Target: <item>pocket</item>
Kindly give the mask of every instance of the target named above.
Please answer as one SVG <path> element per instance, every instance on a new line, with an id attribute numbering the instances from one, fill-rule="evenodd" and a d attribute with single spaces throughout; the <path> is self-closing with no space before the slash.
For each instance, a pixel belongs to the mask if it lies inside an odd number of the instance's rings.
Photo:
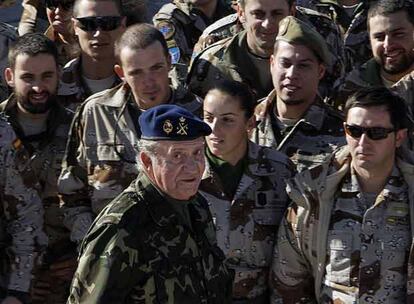
<path id="1" fill-rule="evenodd" d="M 328 236 L 328 240 L 327 240 L 329 259 L 330 262 L 326 269 L 328 278 L 331 282 L 347 286 L 349 286 L 350 282 L 351 266 L 352 242 L 352 234 L 348 232 L 342 231 L 331 231 Z"/>

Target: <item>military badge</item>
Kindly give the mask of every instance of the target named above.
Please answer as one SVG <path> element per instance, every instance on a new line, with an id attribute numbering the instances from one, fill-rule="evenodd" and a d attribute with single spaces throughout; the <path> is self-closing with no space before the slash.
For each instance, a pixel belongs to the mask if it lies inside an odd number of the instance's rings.
<path id="1" fill-rule="evenodd" d="M 173 131 L 173 126 L 170 120 L 166 120 L 164 123 L 163 128 L 164 131 L 167 135 Z"/>
<path id="2" fill-rule="evenodd" d="M 163 34 L 165 39 L 168 40 L 172 38 L 174 36 L 175 32 L 175 28 L 173 24 L 169 22 L 163 21 L 161 21 L 157 26 L 158 30 Z"/>
<path id="3" fill-rule="evenodd" d="M 177 64 L 179 62 L 180 56 L 180 51 L 178 47 L 172 47 L 174 48 L 169 48 L 169 52 L 171 57 L 171 63 L 173 64 Z"/>
<path id="4" fill-rule="evenodd" d="M 186 122 L 186 119 L 184 117 L 180 117 L 179 120 L 179 124 L 177 134 L 182 135 L 189 135 L 187 134 L 188 126 Z"/>

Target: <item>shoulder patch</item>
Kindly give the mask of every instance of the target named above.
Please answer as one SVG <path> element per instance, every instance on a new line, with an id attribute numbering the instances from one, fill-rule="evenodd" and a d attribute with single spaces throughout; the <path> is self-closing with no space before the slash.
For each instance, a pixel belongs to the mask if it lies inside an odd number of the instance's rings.
<path id="1" fill-rule="evenodd" d="M 173 64 L 177 64 L 179 62 L 181 55 L 180 50 L 176 45 L 175 47 L 169 48 L 169 53 L 171 57 L 171 63 Z"/>
<path id="2" fill-rule="evenodd" d="M 173 23 L 166 21 L 160 21 L 156 26 L 159 31 L 163 34 L 165 39 L 167 40 L 171 39 L 174 35 L 176 30 L 174 25 L 173 24 Z"/>

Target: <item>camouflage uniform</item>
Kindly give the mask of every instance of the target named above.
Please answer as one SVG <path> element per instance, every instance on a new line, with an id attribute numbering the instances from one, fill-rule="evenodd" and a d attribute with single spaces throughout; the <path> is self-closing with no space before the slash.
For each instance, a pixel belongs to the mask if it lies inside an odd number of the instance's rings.
<path id="1" fill-rule="evenodd" d="M 337 147 L 345 144 L 345 139 L 343 127 L 343 118 L 341 114 L 322 102 L 319 97 L 310 107 L 301 119 L 287 132 L 280 127 L 281 123 L 275 116 L 276 98 L 276 92 L 272 91 L 267 98 L 260 102 L 255 110 L 256 120 L 256 126 L 251 135 L 251 139 L 259 145 L 272 147 L 288 155 L 297 166 L 298 172 L 304 169 L 320 163 Z"/>
<path id="2" fill-rule="evenodd" d="M 274 242 L 278 226 L 288 205 L 288 199 L 285 189 L 285 180 L 291 177 L 294 166 L 286 156 L 272 149 L 261 147 L 249 141 L 247 166 L 239 183 L 239 187 L 233 199 L 226 195 L 217 173 L 207 165 L 200 187 L 200 194 L 204 196 L 208 202 L 216 228 L 217 241 L 219 246 L 223 251 L 227 259 L 226 263 L 229 268 L 235 271 L 235 280 L 233 286 L 233 298 L 240 299 L 256 304 L 269 303 L 269 289 L 268 280 Z"/>
<path id="3" fill-rule="evenodd" d="M 39 185 L 26 178 L 25 166 L 18 162 L 21 143 L 4 115 L 0 112 L 0 254 L 1 258 L 0 265 L 0 303 L 5 293 L 13 295 L 23 300 L 28 297 L 35 261 L 47 245 L 47 238 L 43 231 L 43 211 L 42 202 L 37 191 Z"/>
<path id="4" fill-rule="evenodd" d="M 200 10 L 192 7 L 188 0 L 175 0 L 163 6 L 153 19 L 153 24 L 163 33 L 167 43 L 172 60 L 172 63 L 174 68 L 170 75 L 175 85 L 184 85 L 187 77 L 188 68 L 191 59 L 194 46 L 204 29 L 211 23 L 231 13 L 231 8 L 223 4 L 222 0 L 218 0 L 215 14 L 214 14 L 210 21 Z"/>
<path id="5" fill-rule="evenodd" d="M 137 152 L 136 148 L 139 135 L 138 117 L 141 113 L 128 86 L 123 84 L 114 88 L 92 95 L 78 110 L 72 125 L 66 154 L 59 180 L 59 190 L 65 211 L 65 224 L 71 231 L 71 239 L 77 242 L 81 241 L 91 224 L 95 216 L 112 200 L 127 187 L 138 174 L 135 162 Z M 170 101 L 191 111 L 200 113 L 202 100 L 187 91 L 175 90 Z"/>
<path id="6" fill-rule="evenodd" d="M 392 87 L 393 92 L 394 91 L 401 97 L 406 101 L 410 110 L 411 117 L 414 118 L 413 113 L 414 115 L 414 71 L 412 71 L 412 72 L 401 79 Z"/>
<path id="7" fill-rule="evenodd" d="M 233 14 L 222 19 L 213 24 L 204 31 L 195 48 L 193 57 L 195 58 L 191 68 L 189 79 L 191 88 L 194 88 L 196 94 L 203 96 L 214 83 L 217 79 L 229 77 L 235 80 L 239 80 L 230 74 L 240 73 L 240 77 L 252 87 L 257 90 L 253 84 L 257 82 L 257 77 L 248 76 L 252 74 L 251 64 L 247 64 L 245 60 L 250 60 L 245 56 L 232 54 L 240 51 L 234 48 L 233 50 L 228 38 L 233 36 L 239 33 L 243 30 L 243 26 L 237 18 L 237 14 Z M 327 16 L 312 10 L 301 7 L 296 7 L 295 17 L 304 22 L 319 33 L 324 38 L 329 50 L 330 62 L 327 66 L 327 71 L 319 86 L 321 96 L 330 96 L 335 82 L 344 75 L 345 54 L 338 26 L 330 20 Z M 271 88 L 266 88 L 262 94 L 259 94 L 258 98 L 264 97 L 270 92 Z M 207 47 L 218 40 L 223 40 L 214 46 Z"/>
<path id="8" fill-rule="evenodd" d="M 8 66 L 8 53 L 10 44 L 14 42 L 17 38 L 17 33 L 15 28 L 5 23 L 0 22 L 0 100 L 5 100 L 9 95 L 9 91 L 8 86 L 4 78 L 4 71 Z"/>
<path id="9" fill-rule="evenodd" d="M 82 244 L 78 268 L 75 274 L 68 303 L 184 303 L 211 303 L 220 304 L 231 303 L 231 277 L 223 264 L 224 256 L 216 243 L 213 223 L 206 203 L 198 194 L 188 205 L 191 221 L 191 229 L 176 212 L 166 195 L 156 189 L 145 174 L 141 174 L 136 180 L 98 216 Z"/>
<path id="10" fill-rule="evenodd" d="M 360 1 L 360 3 L 355 10 L 352 20 L 345 20 L 349 18 L 343 8 L 339 5 L 337 0 L 301 0 L 300 5 L 317 11 L 331 17 L 334 22 L 339 25 L 341 32 L 345 51 L 346 61 L 345 68 L 346 72 L 352 71 L 352 69 L 361 65 L 372 57 L 372 53 L 367 26 L 368 1 Z M 348 27 L 344 26 L 349 23 Z"/>
<path id="11" fill-rule="evenodd" d="M 43 204 L 44 212 L 44 229 L 48 238 L 48 246 L 47 251 L 43 258 L 42 266 L 36 271 L 34 285 L 39 282 L 47 282 L 51 285 L 50 289 L 53 293 L 46 298 L 42 303 L 64 303 L 66 294 L 70 284 L 70 279 L 64 280 L 58 277 L 54 277 L 50 268 L 55 263 L 66 261 L 74 260 L 76 255 L 76 245 L 69 240 L 69 232 L 63 225 L 63 214 L 59 206 L 59 200 L 57 190 L 57 181 L 61 168 L 61 164 L 64 154 L 70 124 L 73 116 L 58 104 L 50 110 L 48 117 L 47 129 L 44 133 L 37 135 L 25 136 L 17 120 L 17 103 L 13 94 L 9 99 L 0 104 L 0 110 L 6 113 L 10 118 L 10 122 L 18 137 L 21 142 L 16 148 L 18 158 L 15 160 L 24 171 L 24 180 L 39 185 L 38 191 Z"/>
<path id="12" fill-rule="evenodd" d="M 81 58 L 79 57 L 74 59 L 67 63 L 62 72 L 58 92 L 59 100 L 64 107 L 75 112 L 82 102 L 91 95 L 91 92 L 85 83 L 82 78 L 81 65 Z M 121 81 L 116 75 L 116 79 L 112 87 L 113 87 L 120 83 Z"/>
<path id="13" fill-rule="evenodd" d="M 402 158 L 397 158 L 396 163 L 384 188 L 376 198 L 361 193 L 356 176 L 350 165 L 351 160 L 348 147 L 343 147 L 328 161 L 322 165 L 301 173 L 288 183 L 288 193 L 293 201 L 280 227 L 272 271 L 272 283 L 277 293 L 284 298 L 285 303 L 414 303 L 414 272 L 412 245 L 414 226 L 413 191 L 412 187 L 414 180 L 412 163 L 405 162 Z"/>

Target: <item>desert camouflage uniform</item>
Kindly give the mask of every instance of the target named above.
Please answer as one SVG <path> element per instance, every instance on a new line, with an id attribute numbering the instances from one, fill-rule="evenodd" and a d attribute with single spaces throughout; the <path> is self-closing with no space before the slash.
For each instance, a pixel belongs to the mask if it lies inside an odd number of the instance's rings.
<path id="1" fill-rule="evenodd" d="M 272 90 L 271 94 L 258 105 L 255 110 L 256 120 L 256 126 L 251 135 L 251 140 L 262 146 L 268 146 L 276 149 L 288 155 L 296 165 L 299 172 L 314 165 L 323 162 L 331 153 L 337 147 L 345 144 L 345 139 L 343 127 L 343 118 L 341 114 L 322 102 L 319 97 L 310 107 L 302 118 L 288 131 L 284 131 L 280 126 L 280 121 L 274 116 L 276 104 L 276 92 Z"/>
<path id="2" fill-rule="evenodd" d="M 0 302 L 5 294 L 13 295 L 23 300 L 28 298 L 35 262 L 47 245 L 47 238 L 43 231 L 43 211 L 42 202 L 37 191 L 39 185 L 27 177 L 26 167 L 19 162 L 21 150 L 21 143 L 4 115 L 0 112 L 0 254 L 1 258 L 0 265 Z"/>
<path id="3" fill-rule="evenodd" d="M 163 6 L 157 14 L 153 18 L 153 24 L 163 33 L 167 43 L 172 60 L 172 63 L 174 68 L 170 74 L 171 78 L 174 82 L 175 86 L 179 84 L 184 86 L 186 81 L 188 69 L 192 56 L 193 48 L 204 29 L 211 23 L 231 13 L 231 8 L 221 2 L 223 0 L 218 0 L 216 10 L 212 18 L 208 19 L 200 10 L 192 7 L 188 0 L 175 0 Z"/>
<path id="4" fill-rule="evenodd" d="M 240 33 L 244 28 L 238 19 L 237 14 L 233 14 L 218 21 L 205 30 L 195 48 L 194 53 L 194 61 L 192 65 L 189 78 L 191 87 L 194 88 L 196 94 L 203 96 L 214 83 L 218 79 L 225 77 L 233 77 L 232 79 L 242 78 L 246 82 L 253 88 L 258 90 L 253 84 L 257 82 L 257 76 L 252 73 L 251 65 L 245 62 L 250 58 L 241 55 L 239 50 L 235 48 L 231 49 L 232 45 L 228 38 Z M 295 17 L 304 22 L 319 33 L 324 38 L 329 50 L 330 59 L 330 63 L 327 67 L 327 71 L 319 86 L 320 95 L 324 97 L 331 95 L 335 82 L 344 75 L 345 54 L 338 26 L 330 20 L 327 16 L 312 10 L 301 7 L 296 7 Z M 271 88 L 265 88 L 263 93 L 258 95 L 258 99 L 264 97 L 270 92 Z M 223 40 L 215 44 L 215 46 L 207 47 L 218 40 Z M 239 77 L 230 75 L 235 73 L 240 74 Z"/>
<path id="5" fill-rule="evenodd" d="M 65 281 L 58 277 L 54 277 L 52 271 L 48 268 L 57 262 L 75 260 L 76 254 L 76 245 L 69 240 L 69 231 L 63 226 L 63 214 L 59 206 L 59 201 L 57 189 L 57 181 L 61 168 L 61 163 L 63 158 L 72 115 L 59 105 L 57 105 L 51 109 L 48 116 L 47 129 L 44 133 L 37 135 L 25 136 L 17 120 L 17 103 L 13 94 L 9 99 L 0 104 L 0 110 L 7 114 L 10 118 L 10 122 L 18 137 L 21 143 L 18 147 L 18 159 L 15 160 L 24 171 L 24 179 L 32 183 L 37 183 L 39 187 L 38 191 L 43 204 L 44 212 L 44 230 L 48 238 L 48 246 L 46 254 L 43 257 L 43 262 L 41 268 L 36 271 L 34 284 L 45 281 L 50 284 L 52 293 L 42 303 L 56 304 L 65 302 L 65 297 L 70 284 L 70 279 Z"/>
<path id="6" fill-rule="evenodd" d="M 328 161 L 322 165 L 301 173 L 288 183 L 288 192 L 293 202 L 279 230 L 278 240 L 272 270 L 272 283 L 277 293 L 283 297 L 285 303 L 414 303 L 414 272 L 412 245 L 414 222 L 413 195 L 414 169 L 413 164 L 398 158 L 387 182 L 379 195 L 370 199 L 361 192 L 356 176 L 350 166 L 351 159 L 348 147 L 343 147 Z"/>
<path id="7" fill-rule="evenodd" d="M 155 303 L 203 303 L 222 304 L 231 303 L 231 287 L 232 277 L 224 266 L 224 255 L 217 245 L 212 219 L 206 202 L 198 195 L 189 202 L 188 207 L 191 223 L 187 224 L 176 212 L 166 195 L 156 189 L 145 174 L 141 174 L 136 180 L 98 216 L 82 244 L 78 268 L 75 274 L 68 303 Z"/>
<path id="8" fill-rule="evenodd" d="M 300 5 L 317 11 L 331 17 L 331 18 L 340 28 L 342 36 L 346 59 L 345 71 L 349 72 L 354 68 L 360 66 L 372 57 L 372 53 L 367 26 L 368 1 L 362 0 L 355 10 L 352 20 L 349 20 L 349 24 L 348 28 L 345 28 L 343 19 L 348 18 L 347 14 L 339 4 L 337 0 L 301 0 Z"/>
<path id="9" fill-rule="evenodd" d="M 138 173 L 135 162 L 137 154 L 136 148 L 139 134 L 138 118 L 141 112 L 138 107 L 128 86 L 120 85 L 114 88 L 92 95 L 78 110 L 72 125 L 67 149 L 59 182 L 59 190 L 65 211 L 65 224 L 71 231 L 71 239 L 77 242 L 81 241 L 91 224 L 95 216 L 112 200 L 128 186 Z M 181 90 L 174 90 L 170 102 L 182 106 L 188 110 L 200 114 L 201 110 L 202 100 L 187 91 Z"/>
<path id="10" fill-rule="evenodd" d="M 17 39 L 17 33 L 15 28 L 4 23 L 0 21 L 0 100 L 4 100 L 10 95 L 7 84 L 4 78 L 4 71 L 8 66 L 8 53 L 10 45 Z"/>
<path id="11" fill-rule="evenodd" d="M 274 243 L 278 226 L 288 205 L 288 199 L 285 189 L 286 185 L 285 180 L 291 177 L 294 166 L 285 155 L 272 149 L 262 147 L 250 142 L 248 148 L 247 165 L 239 183 L 239 187 L 233 198 L 226 195 L 219 177 L 207 163 L 206 169 L 200 187 L 200 194 L 204 196 L 208 202 L 216 228 L 216 232 L 218 244 L 225 254 L 227 266 L 235 271 L 235 280 L 233 286 L 233 298 L 240 299 L 256 304 L 269 303 L 269 289 L 268 280 Z"/>
<path id="12" fill-rule="evenodd" d="M 81 58 L 79 57 L 69 61 L 63 69 L 62 74 L 60 80 L 58 92 L 60 103 L 66 108 L 74 112 L 91 94 L 90 90 L 85 83 L 82 78 L 81 65 Z M 116 79 L 112 87 L 114 87 L 119 84 L 121 81 L 116 75 Z"/>

